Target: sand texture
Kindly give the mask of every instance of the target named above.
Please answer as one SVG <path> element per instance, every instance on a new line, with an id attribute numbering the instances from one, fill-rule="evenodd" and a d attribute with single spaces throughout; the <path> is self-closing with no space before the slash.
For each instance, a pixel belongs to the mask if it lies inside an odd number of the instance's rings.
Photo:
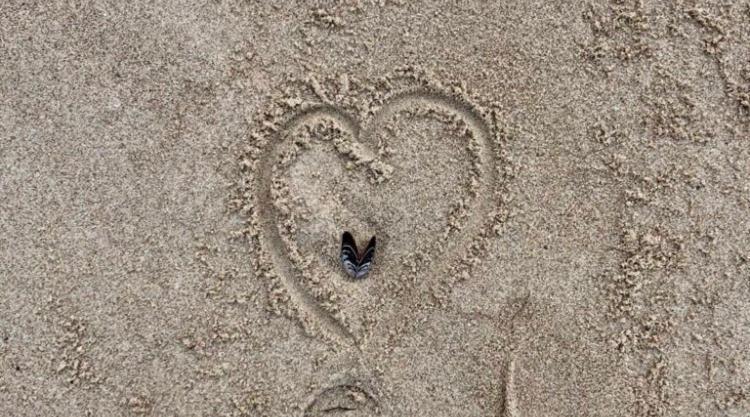
<path id="1" fill-rule="evenodd" d="M 319 1 L 179 0 L 151 2 L 9 0 L 0 4 L 0 416 L 226 416 L 291 417 L 384 416 L 603 417 L 750 416 L 750 1 L 651 0 L 547 1 Z M 374 269 L 364 280 L 349 280 L 339 262 L 342 231 L 350 230 L 361 246 L 374 234 L 378 240 Z"/>

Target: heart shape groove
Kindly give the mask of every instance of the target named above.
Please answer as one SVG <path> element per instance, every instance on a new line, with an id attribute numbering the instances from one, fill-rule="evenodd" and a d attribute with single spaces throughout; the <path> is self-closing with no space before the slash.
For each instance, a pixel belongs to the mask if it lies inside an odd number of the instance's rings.
<path id="1" fill-rule="evenodd" d="M 503 195 L 508 177 L 502 155 L 505 132 L 497 126 L 499 111 L 482 109 L 459 89 L 448 90 L 430 80 L 415 83 L 410 79 L 407 86 L 379 92 L 355 106 L 341 98 L 342 104 L 334 104 L 315 82 L 312 88 L 319 98 L 314 102 L 288 99 L 286 108 L 276 111 L 277 121 L 267 123 L 253 138 L 257 143 L 242 163 L 249 174 L 245 195 L 253 196 L 244 211 L 252 213 L 248 235 L 258 243 L 257 271 L 271 282 L 270 299 L 274 307 L 286 301 L 287 308 L 276 309 L 297 317 L 308 331 L 345 344 L 359 344 L 373 319 L 367 310 L 397 309 L 419 289 L 440 301 L 455 283 L 469 277 L 471 268 L 481 261 L 491 235 L 498 233 L 505 215 Z M 378 251 L 373 272 L 367 280 L 355 283 L 345 280 L 337 264 L 340 233 L 354 224 L 355 238 L 366 232 L 378 235 Z M 404 130 L 421 127 L 433 136 L 442 134 L 450 140 L 425 143 L 411 139 L 420 136 L 419 128 L 396 143 L 392 139 Z M 441 152 L 432 152 L 433 147 L 448 146 Z M 353 181 L 352 187 L 342 189 L 341 184 Z M 384 290 L 396 296 L 384 298 Z"/>

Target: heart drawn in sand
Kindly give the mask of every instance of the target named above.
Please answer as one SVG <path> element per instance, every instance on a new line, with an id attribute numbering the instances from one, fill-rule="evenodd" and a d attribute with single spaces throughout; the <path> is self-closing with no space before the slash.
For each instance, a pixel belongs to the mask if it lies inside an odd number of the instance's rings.
<path id="1" fill-rule="evenodd" d="M 371 323 L 369 311 L 390 308 L 411 298 L 415 291 L 430 291 L 434 296 L 467 276 L 472 265 L 480 261 L 489 237 L 498 230 L 502 215 L 503 168 L 500 162 L 501 135 L 493 122 L 495 113 L 483 111 L 464 96 L 421 85 L 389 93 L 355 117 L 356 111 L 329 102 L 300 105 L 285 114 L 283 121 L 268 129 L 268 137 L 255 154 L 253 185 L 254 200 L 253 223 L 260 248 L 259 272 L 274 282 L 272 293 L 283 295 L 308 331 L 345 343 L 360 343 Z M 346 280 L 338 264 L 338 241 L 343 230 L 352 230 L 358 240 L 377 235 L 379 247 L 373 271 L 367 279 L 356 283 Z"/>

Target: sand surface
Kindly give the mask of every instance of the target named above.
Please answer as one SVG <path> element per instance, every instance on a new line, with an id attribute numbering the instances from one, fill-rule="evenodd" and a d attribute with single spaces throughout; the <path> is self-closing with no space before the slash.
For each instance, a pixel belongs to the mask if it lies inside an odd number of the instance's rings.
<path id="1" fill-rule="evenodd" d="M 223 0 L 147 2 L 10 0 L 0 5 L 0 416 L 406 416 L 750 416 L 750 1 L 619 1 L 570 2 L 401 1 L 273 2 Z M 374 234 L 378 239 L 375 267 L 366 280 L 349 281 L 337 261 L 342 231 L 350 229 L 361 245 Z"/>

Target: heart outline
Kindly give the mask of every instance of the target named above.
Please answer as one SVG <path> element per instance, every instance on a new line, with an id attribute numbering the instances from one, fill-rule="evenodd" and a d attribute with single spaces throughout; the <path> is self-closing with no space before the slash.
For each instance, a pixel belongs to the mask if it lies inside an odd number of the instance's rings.
<path id="1" fill-rule="evenodd" d="M 279 149 L 298 128 L 314 124 L 316 120 L 325 119 L 330 120 L 349 133 L 359 143 L 364 127 L 376 126 L 378 121 L 384 120 L 404 109 L 427 104 L 459 117 L 480 143 L 481 189 L 472 205 L 473 209 L 459 233 L 459 238 L 441 250 L 449 256 L 439 266 L 430 268 L 430 272 L 441 270 L 450 264 L 458 262 L 471 268 L 473 260 L 465 254 L 462 259 L 455 255 L 460 247 L 469 247 L 469 254 L 481 252 L 486 245 L 475 241 L 474 236 L 485 238 L 493 231 L 497 232 L 497 225 L 502 222 L 502 196 L 500 191 L 504 186 L 502 167 L 500 163 L 502 150 L 496 125 L 492 121 L 497 121 L 497 112 L 485 113 L 465 97 L 429 87 L 421 86 L 396 92 L 381 100 L 382 106 L 361 124 L 355 118 L 338 107 L 327 102 L 313 104 L 295 112 L 274 129 L 272 135 L 274 139 L 262 145 L 256 157 L 258 174 L 253 181 L 256 201 L 260 202 L 254 210 L 254 224 L 261 252 L 259 269 L 267 276 L 281 280 L 303 324 L 323 330 L 323 334 L 346 344 L 356 344 L 356 338 L 342 322 L 335 317 L 335 313 L 323 308 L 320 303 L 304 286 L 299 278 L 300 270 L 290 258 L 276 223 L 272 195 L 272 174 Z M 364 161 L 368 164 L 378 159 L 373 157 Z M 489 226 L 485 227 L 486 218 L 490 218 Z"/>

